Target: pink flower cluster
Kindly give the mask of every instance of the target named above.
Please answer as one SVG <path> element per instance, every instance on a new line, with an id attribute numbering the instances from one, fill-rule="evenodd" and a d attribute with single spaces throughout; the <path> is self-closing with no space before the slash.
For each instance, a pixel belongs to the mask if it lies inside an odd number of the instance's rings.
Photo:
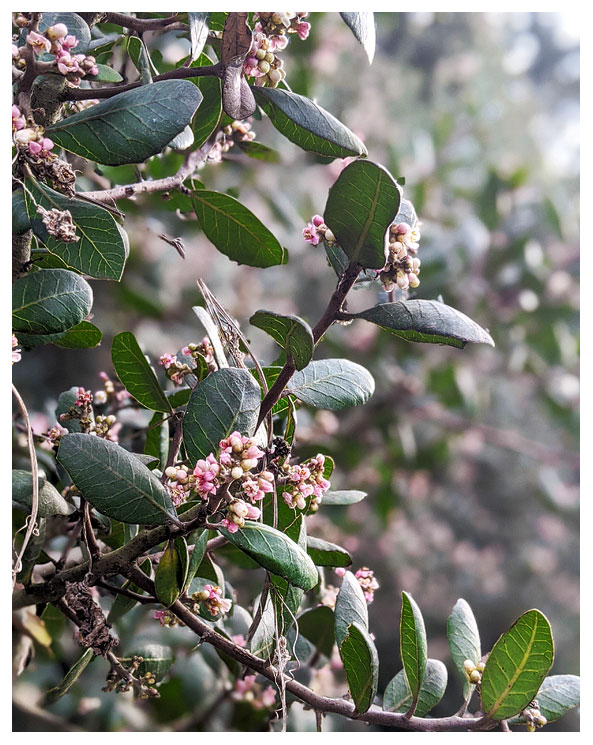
<path id="1" fill-rule="evenodd" d="M 372 603 L 374 598 L 374 592 L 381 587 L 374 576 L 374 571 L 366 567 L 362 567 L 356 571 L 355 576 L 361 586 L 367 604 Z M 347 570 L 339 566 L 335 571 L 338 576 L 343 577 Z"/>
<path id="2" fill-rule="evenodd" d="M 84 387 L 79 387 L 78 389 L 76 402 L 75 400 L 74 405 L 80 407 L 91 404 L 93 400 L 93 393 L 89 390 L 85 390 Z"/>
<path id="3" fill-rule="evenodd" d="M 305 241 L 315 246 L 319 245 L 319 244 L 323 239 L 330 245 L 336 243 L 335 237 L 331 230 L 325 224 L 323 218 L 319 215 L 314 215 L 304 229 L 302 233 Z"/>
<path id="4" fill-rule="evenodd" d="M 390 226 L 389 235 L 389 256 L 387 264 L 379 276 L 387 293 L 397 287 L 402 290 L 418 287 L 420 283 L 419 276 L 421 261 L 416 256 L 419 246 L 420 235 L 418 220 L 413 227 L 404 221 Z"/>
<path id="5" fill-rule="evenodd" d="M 261 514 L 261 510 L 253 505 L 246 502 L 240 499 L 234 499 L 228 506 L 227 511 L 227 515 L 220 523 L 231 533 L 237 532 L 239 528 L 244 526 L 245 519 L 258 520 Z"/>
<path id="6" fill-rule="evenodd" d="M 325 455 L 320 454 L 300 464 L 288 467 L 288 482 L 283 493 L 284 501 L 293 509 L 297 508 L 302 510 L 306 508 L 306 498 L 312 497 L 308 508 L 316 512 L 321 502 L 324 494 L 330 487 L 330 483 L 324 476 Z"/>
<path id="7" fill-rule="evenodd" d="M 194 368 L 189 365 L 178 360 L 177 355 L 173 355 L 166 353 L 160 356 L 159 362 L 165 369 L 167 376 L 174 384 L 179 385 L 183 383 L 185 376 L 193 372 Z M 215 364 L 212 345 L 206 336 L 199 345 L 191 343 L 182 348 L 181 353 L 195 359 L 199 356 L 203 357 L 206 363 L 209 368 L 215 368 Z"/>
<path id="8" fill-rule="evenodd" d="M 275 88 L 285 77 L 285 72 L 283 68 L 283 62 L 274 52 L 286 49 L 289 39 L 287 34 L 296 34 L 303 40 L 309 36 L 310 24 L 303 19 L 309 14 L 305 12 L 260 12 L 254 14 L 255 24 L 252 44 L 243 66 L 243 71 L 247 77 L 255 77 L 255 84 L 259 86 L 268 85 Z"/>
<path id="9" fill-rule="evenodd" d="M 21 350 L 17 348 L 19 343 L 17 338 L 13 333 L 12 338 L 12 364 L 21 360 Z"/>
<path id="10" fill-rule="evenodd" d="M 246 676 L 242 679 L 238 679 L 235 683 L 234 689 L 231 695 L 232 699 L 236 701 L 241 701 L 250 703 L 253 708 L 260 710 L 274 706 L 276 698 L 275 690 L 271 685 L 264 688 L 260 685 L 256 683 L 256 674 Z"/>
<path id="11" fill-rule="evenodd" d="M 67 26 L 61 22 L 50 27 L 42 34 L 31 30 L 26 37 L 26 43 L 31 46 L 36 54 L 50 53 L 54 54 L 56 66 L 60 74 L 67 77 L 69 83 L 73 86 L 78 86 L 84 76 L 97 76 L 99 71 L 94 57 L 83 54 L 72 54 L 72 50 L 78 45 L 79 41 L 74 35 L 68 33 Z"/>
<path id="12" fill-rule="evenodd" d="M 216 616 L 228 613 L 232 606 L 232 600 L 223 597 L 221 588 L 215 585 L 206 584 L 203 591 L 192 594 L 192 599 L 198 600 L 202 602 L 211 616 Z"/>
<path id="13" fill-rule="evenodd" d="M 129 398 L 130 394 L 125 388 L 121 387 L 117 389 L 115 384 L 109 377 L 106 372 L 102 371 L 97 375 L 104 381 L 104 391 L 99 391 L 94 394 L 94 403 L 101 405 L 107 402 L 108 397 L 112 397 L 116 403 L 120 404 Z"/>

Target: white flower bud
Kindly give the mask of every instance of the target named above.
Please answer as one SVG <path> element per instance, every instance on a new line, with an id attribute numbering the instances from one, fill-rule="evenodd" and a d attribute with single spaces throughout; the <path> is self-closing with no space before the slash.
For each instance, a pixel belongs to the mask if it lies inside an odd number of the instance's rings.
<path id="1" fill-rule="evenodd" d="M 463 664 L 465 670 L 469 675 L 476 667 L 476 666 L 471 660 L 467 659 L 466 659 Z"/>
<path id="2" fill-rule="evenodd" d="M 165 471 L 165 475 L 170 479 L 174 479 L 176 478 L 177 470 L 175 467 L 171 466 L 167 467 Z"/>
<path id="3" fill-rule="evenodd" d="M 267 61 L 263 60 L 258 63 L 258 69 L 263 73 L 268 73 L 270 69 L 270 65 Z"/>
<path id="4" fill-rule="evenodd" d="M 234 466 L 231 471 L 231 475 L 232 479 L 236 480 L 242 477 L 243 473 L 243 469 L 238 466 Z"/>
<path id="5" fill-rule="evenodd" d="M 14 138 L 18 144 L 26 144 L 37 139 L 38 136 L 36 131 L 31 128 L 25 128 L 15 133 Z"/>
<path id="6" fill-rule="evenodd" d="M 471 683 L 476 684 L 478 684 L 481 680 L 481 673 L 476 669 L 474 669 L 470 674 L 469 678 Z"/>

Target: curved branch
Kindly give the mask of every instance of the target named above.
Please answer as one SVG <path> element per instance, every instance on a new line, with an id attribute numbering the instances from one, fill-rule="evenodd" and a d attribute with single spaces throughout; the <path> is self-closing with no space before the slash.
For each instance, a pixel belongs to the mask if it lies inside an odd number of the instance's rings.
<path id="1" fill-rule="evenodd" d="M 177 25 L 179 15 L 175 13 L 165 18 L 149 19 L 142 19 L 124 14 L 115 12 L 106 12 L 104 22 L 111 23 L 140 32 L 152 30 L 167 30 L 166 27 L 173 24 Z M 183 23 L 182 27 L 187 29 L 187 25 Z"/>

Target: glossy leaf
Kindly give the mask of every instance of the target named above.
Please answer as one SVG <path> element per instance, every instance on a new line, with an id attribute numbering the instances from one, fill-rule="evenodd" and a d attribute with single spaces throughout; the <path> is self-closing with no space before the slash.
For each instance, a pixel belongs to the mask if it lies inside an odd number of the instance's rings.
<path id="1" fill-rule="evenodd" d="M 208 139 L 216 127 L 220 119 L 222 111 L 221 88 L 221 82 L 219 78 L 214 76 L 206 76 L 198 79 L 196 84 L 200 90 L 203 96 L 203 100 L 192 121 L 192 127 L 194 134 L 194 141 L 196 149 L 201 147 Z"/>
<path id="2" fill-rule="evenodd" d="M 407 592 L 402 592 L 402 600 L 400 626 L 400 652 L 402 663 L 412 695 L 411 708 L 417 701 L 419 692 L 424 678 L 427 659 L 427 642 L 424 621 L 419 608 L 411 596 Z"/>
<path id="3" fill-rule="evenodd" d="M 428 658 L 425 673 L 419 693 L 414 716 L 423 717 L 441 700 L 445 692 L 447 683 L 447 668 L 441 661 Z M 386 711 L 392 711 L 398 713 L 405 713 L 411 708 L 413 697 L 404 670 L 401 670 L 388 684 L 385 690 L 382 708 Z"/>
<path id="4" fill-rule="evenodd" d="M 187 574 L 184 585 L 184 591 L 188 588 L 196 575 L 205 555 L 208 538 L 208 531 L 203 529 L 198 529 L 192 533 L 188 541 L 189 545 L 193 545 L 193 550 L 190 557 L 188 567 Z"/>
<path id="5" fill-rule="evenodd" d="M 127 390 L 140 404 L 153 411 L 172 412 L 171 406 L 159 383 L 155 373 L 139 346 L 132 332 L 123 332 L 116 335 L 113 340 L 111 351 L 112 362 L 119 378 Z"/>
<path id="6" fill-rule="evenodd" d="M 82 321 L 70 329 L 58 340 L 54 343 L 63 348 L 76 349 L 83 349 L 95 347 L 99 345 L 102 338 L 102 331 L 88 321 Z"/>
<path id="7" fill-rule="evenodd" d="M 175 541 L 169 541 L 156 568 L 154 580 L 155 592 L 157 599 L 167 608 L 171 606 L 179 596 L 184 586 L 184 569 L 182 559 Z"/>
<path id="8" fill-rule="evenodd" d="M 476 664 L 480 661 L 482 656 L 479 631 L 476 620 L 470 606 L 464 599 L 458 599 L 447 621 L 447 633 L 450 651 L 454 662 L 464 681 L 464 694 L 466 698 L 470 690 L 475 688 L 469 682 L 464 667 L 464 661 L 469 660 Z"/>
<path id="9" fill-rule="evenodd" d="M 370 63 L 372 63 L 375 52 L 376 39 L 374 15 L 373 12 L 340 12 L 340 16 L 346 24 L 351 30 L 354 36 L 363 47 L 366 53 Z"/>
<path id="10" fill-rule="evenodd" d="M 353 263 L 357 263 L 366 268 L 380 269 L 385 265 L 387 247 L 386 234 L 398 211 L 401 197 L 400 189 L 391 175 L 385 168 L 370 161 L 356 160 L 348 165 L 341 173 L 330 189 L 324 213 L 324 221 L 332 231 L 342 249 Z"/>
<path id="11" fill-rule="evenodd" d="M 270 119 L 275 128 L 289 140 L 304 150 L 334 158 L 345 158 L 351 156 L 363 156 L 367 154 L 366 147 L 356 135 L 330 113 L 308 98 L 283 89 L 258 87 L 253 86 L 252 90 L 256 101 Z"/>
<path id="12" fill-rule="evenodd" d="M 38 516 L 42 518 L 57 515 L 70 515 L 74 510 L 74 506 L 67 502 L 53 485 L 47 481 L 46 476 L 41 474 L 38 478 Z M 32 508 L 33 480 L 31 472 L 23 470 L 12 469 L 12 500 L 29 512 Z"/>
<path id="13" fill-rule="evenodd" d="M 315 648 L 329 659 L 331 659 L 333 648 L 335 641 L 334 618 L 334 613 L 329 607 L 321 605 L 306 611 L 298 617 L 298 626 L 299 634 L 303 636 L 314 645 Z"/>
<path id="14" fill-rule="evenodd" d="M 573 675 L 554 675 L 545 678 L 537 694 L 536 698 L 538 702 L 540 711 L 546 718 L 549 723 L 558 719 L 571 709 L 580 705 L 580 680 L 579 676 Z"/>
<path id="15" fill-rule="evenodd" d="M 346 636 L 340 646 L 340 653 L 347 679 L 350 694 L 358 712 L 363 713 L 367 711 L 372 704 L 377 691 L 379 663 L 376 648 L 365 627 L 354 622 L 347 627 Z"/>
<path id="16" fill-rule="evenodd" d="M 440 302 L 420 299 L 411 300 L 380 304 L 353 315 L 373 323 L 394 334 L 409 341 L 442 344 L 463 348 L 468 342 L 495 345 L 489 333 L 461 312 Z"/>
<path id="17" fill-rule="evenodd" d="M 282 533 L 267 525 L 248 521 L 243 528 L 232 534 L 225 529 L 220 529 L 221 533 L 233 544 L 239 548 L 269 571 L 287 580 L 292 584 L 306 591 L 315 586 L 318 580 L 317 569 L 308 554 L 296 543 Z"/>
<path id="18" fill-rule="evenodd" d="M 93 648 L 87 648 L 81 656 L 68 671 L 62 681 L 56 686 L 47 691 L 42 702 L 44 706 L 51 705 L 65 695 L 76 682 L 89 664 L 94 659 L 95 655 Z"/>
<path id="19" fill-rule="evenodd" d="M 65 265 L 91 277 L 118 281 L 122 275 L 128 252 L 127 237 L 109 212 L 100 206 L 75 198 L 69 198 L 39 182 L 27 179 L 26 205 L 33 231 L 51 253 L 59 258 Z M 79 240 L 67 243 L 48 233 L 41 216 L 37 211 L 38 205 L 47 210 L 69 211 Z"/>
<path id="20" fill-rule="evenodd" d="M 374 392 L 374 380 L 370 373 L 362 366 L 345 359 L 326 359 L 311 362 L 302 370 L 295 373 L 288 384 L 286 390 L 300 400 L 313 407 L 335 411 L 349 407 L 364 404 Z"/>
<path id="21" fill-rule="evenodd" d="M 131 524 L 163 524 L 175 516 L 175 511 L 168 493 L 156 476 L 130 453 L 118 445 L 107 440 L 79 433 L 62 436 L 57 459 L 66 470 L 84 497 L 97 509 L 109 517 Z"/>
<path id="22" fill-rule="evenodd" d="M 368 495 L 364 492 L 355 490 L 340 490 L 336 491 L 329 491 L 324 494 L 322 502 L 324 506 L 343 505 L 348 505 L 357 503 L 363 500 Z"/>
<path id="23" fill-rule="evenodd" d="M 198 190 L 192 193 L 192 202 L 201 227 L 208 238 L 219 251 L 240 264 L 259 267 L 265 267 L 286 263 L 288 259 L 287 252 L 263 223 L 245 206 L 229 195 L 214 191 Z"/>
<path id="24" fill-rule="evenodd" d="M 258 310 L 250 319 L 250 323 L 268 333 L 287 353 L 294 360 L 297 370 L 302 370 L 310 361 L 313 355 L 315 344 L 311 328 L 304 320 L 296 316 L 279 314 L 272 311 Z"/>
<path id="25" fill-rule="evenodd" d="M 120 659 L 124 666 L 129 667 L 134 656 L 142 657 L 143 659 L 139 666 L 135 675 L 142 678 L 148 671 L 153 674 L 157 683 L 163 679 L 173 663 L 173 655 L 170 647 L 154 643 L 148 643 L 134 649 L 129 655 Z"/>
<path id="26" fill-rule="evenodd" d="M 259 387 L 248 370 L 236 368 L 226 368 L 212 373 L 196 387 L 189 400 L 183 422 L 183 439 L 187 454 L 191 462 L 217 452 L 219 441 L 236 430 L 247 436 L 254 435 L 261 400 Z"/>
<path id="27" fill-rule="evenodd" d="M 180 132 L 189 124 L 202 99 L 199 89 L 187 80 L 164 80 L 120 93 L 62 121 L 46 129 L 46 135 L 59 145 L 78 155 L 105 165 L 120 165 L 126 163 L 139 163 L 158 153 Z"/>
<path id="28" fill-rule="evenodd" d="M 348 552 L 340 546 L 318 538 L 307 536 L 307 552 L 311 557 L 316 566 L 341 567 L 346 567 L 352 565 L 352 559 Z"/>
<path id="29" fill-rule="evenodd" d="M 334 614 L 335 618 L 335 638 L 339 647 L 346 636 L 348 626 L 354 622 L 363 628 L 368 629 L 368 610 L 366 601 L 360 585 L 353 573 L 347 571 L 344 576 L 342 582 L 337 598 Z"/>
<path id="30" fill-rule="evenodd" d="M 508 631 L 502 634 L 490 652 L 482 677 L 481 694 L 483 711 L 489 718 L 497 720 L 508 719 L 523 710 L 536 695 L 554 660 L 554 646 L 551 629 L 548 619 L 539 610 L 530 610 L 523 614 Z"/>
<path id="31" fill-rule="evenodd" d="M 15 333 L 22 331 L 26 333 L 44 335 L 66 331 L 81 322 L 90 312 L 93 300 L 93 294 L 89 284 L 80 276 L 67 270 L 59 269 L 48 269 L 31 273 L 18 279 L 13 283 L 12 290 L 13 307 L 12 326 Z"/>

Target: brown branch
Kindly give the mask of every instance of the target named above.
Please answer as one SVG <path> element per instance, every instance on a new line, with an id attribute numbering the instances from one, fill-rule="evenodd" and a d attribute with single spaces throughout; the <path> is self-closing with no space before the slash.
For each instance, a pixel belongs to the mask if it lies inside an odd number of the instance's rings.
<path id="1" fill-rule="evenodd" d="M 178 17 L 177 12 L 165 18 L 149 19 L 143 19 L 115 12 L 106 12 L 104 22 L 116 24 L 141 33 L 151 30 L 167 30 L 166 27 L 173 24 L 177 25 Z M 183 28 L 187 30 L 187 25 L 183 23 Z"/>
<path id="2" fill-rule="evenodd" d="M 124 596 L 137 601 L 142 604 L 153 604 L 158 602 L 156 598 L 138 594 L 125 587 L 118 587 L 102 580 L 95 581 L 96 586 L 101 587 L 113 593 Z"/>

